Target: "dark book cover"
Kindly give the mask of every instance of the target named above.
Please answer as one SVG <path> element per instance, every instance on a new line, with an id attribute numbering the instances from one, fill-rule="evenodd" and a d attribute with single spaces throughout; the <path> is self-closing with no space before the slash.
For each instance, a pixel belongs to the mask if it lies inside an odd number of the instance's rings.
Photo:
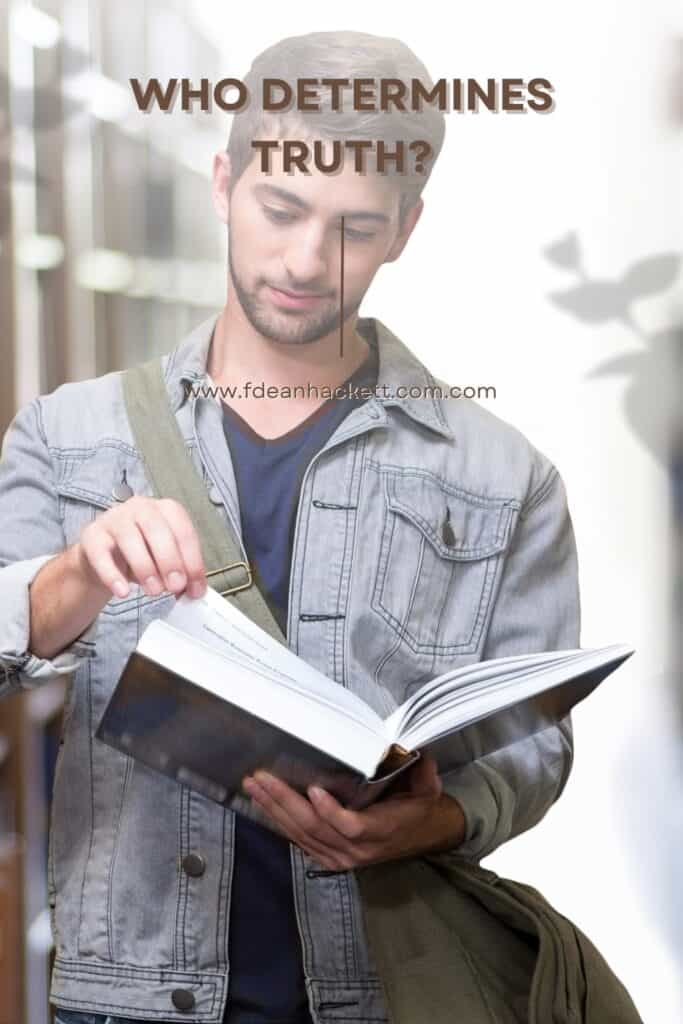
<path id="1" fill-rule="evenodd" d="M 240 795 L 242 778 L 258 769 L 265 769 L 303 794 L 311 783 L 323 787 L 345 805 L 358 809 L 376 800 L 420 756 L 391 746 L 374 776 L 369 780 L 351 767 L 267 721 L 191 682 L 138 652 L 132 652 L 96 731 L 97 738 L 221 804 L 230 804 Z"/>
<path id="2" fill-rule="evenodd" d="M 390 745 L 371 779 L 343 762 L 268 721 L 215 694 L 135 651 L 129 658 L 96 731 L 97 738 L 217 802 L 251 814 L 249 800 L 241 791 L 241 779 L 259 769 L 267 770 L 304 795 L 309 784 L 316 784 L 334 795 L 344 805 L 358 810 L 404 785 L 403 773 L 421 756 L 419 751 L 408 751 L 395 743 Z M 479 757 L 508 746 L 561 720 L 629 655 L 623 654 L 598 668 L 578 673 L 570 680 L 529 698 L 503 707 L 425 745 L 424 750 L 435 758 L 441 772 L 451 771 Z"/>

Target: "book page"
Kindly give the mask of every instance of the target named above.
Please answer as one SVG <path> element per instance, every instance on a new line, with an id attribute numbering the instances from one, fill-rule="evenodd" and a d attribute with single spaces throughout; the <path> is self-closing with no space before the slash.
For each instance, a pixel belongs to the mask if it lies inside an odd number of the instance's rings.
<path id="1" fill-rule="evenodd" d="M 570 686 L 579 677 L 602 670 L 602 678 L 606 677 L 634 651 L 625 645 L 612 645 L 602 648 L 560 652 L 549 652 L 544 656 L 533 655 L 524 667 L 524 660 L 497 659 L 482 664 L 489 678 L 475 677 L 455 687 L 448 685 L 440 698 L 423 705 L 408 723 L 399 736 L 399 742 L 411 749 L 418 749 L 430 742 L 564 684 Z"/>
<path id="2" fill-rule="evenodd" d="M 354 693 L 327 677 L 268 634 L 231 603 L 210 588 L 201 599 L 179 598 L 164 622 L 207 645 L 229 660 L 268 677 L 284 686 L 342 714 L 375 734 L 384 736 L 384 724 L 375 711 Z"/>
<path id="3" fill-rule="evenodd" d="M 379 730 L 353 717 L 337 704 L 300 684 L 295 677 L 270 669 L 265 660 L 254 659 L 227 642 L 221 646 L 200 640 L 162 619 L 155 619 L 144 632 L 135 652 L 169 672 L 185 680 L 301 740 L 368 777 L 374 774 L 387 746 L 380 721 Z"/>
<path id="4" fill-rule="evenodd" d="M 520 673 L 526 673 L 538 665 L 545 667 L 564 661 L 582 651 L 578 649 L 522 655 L 517 655 L 477 662 L 449 671 L 423 685 L 392 713 L 385 721 L 388 733 L 393 739 L 397 739 L 413 724 L 448 699 L 448 695 L 453 692 L 470 695 L 491 685 L 491 680 L 514 679 Z"/>

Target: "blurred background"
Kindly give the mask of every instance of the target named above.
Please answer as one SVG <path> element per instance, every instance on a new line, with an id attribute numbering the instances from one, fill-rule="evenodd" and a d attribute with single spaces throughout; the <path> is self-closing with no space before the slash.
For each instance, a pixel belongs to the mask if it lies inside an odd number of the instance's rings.
<path id="1" fill-rule="evenodd" d="M 680 415 L 683 302 L 681 295 L 683 99 L 683 12 L 669 0 L 579 0 L 554 11 L 534 0 L 520 9 L 496 0 L 450 19 L 444 8 L 422 20 L 385 2 L 348 1 L 340 12 L 304 1 L 293 7 L 267 2 L 233 13 L 219 0 L 125 0 L 117 4 L 84 0 L 0 0 L 0 437 L 21 405 L 63 383 L 103 374 L 173 348 L 188 330 L 224 303 L 226 247 L 210 201 L 211 158 L 226 142 L 231 120 L 227 114 L 138 112 L 128 78 L 243 78 L 254 55 L 284 36 L 317 30 L 355 29 L 398 37 L 411 46 L 436 78 L 547 77 L 554 84 L 556 108 L 549 114 L 449 114 L 444 149 L 426 190 L 424 215 L 401 260 L 381 270 L 360 311 L 383 319 L 437 375 L 459 385 L 494 385 L 497 395 L 483 404 L 516 426 L 556 463 L 565 481 L 579 548 L 584 646 L 628 641 L 638 651 L 617 676 L 574 713 L 576 762 L 564 795 L 540 825 L 489 857 L 491 868 L 534 885 L 589 935 L 630 990 L 646 1024 L 678 1024 L 683 1017 L 679 970 L 683 954 L 681 618 L 683 591 L 683 433 Z M 43 1024 L 50 1020 L 47 998 L 52 951 L 46 888 L 47 820 L 65 687 L 49 684 L 0 704 L 0 1024 Z"/>

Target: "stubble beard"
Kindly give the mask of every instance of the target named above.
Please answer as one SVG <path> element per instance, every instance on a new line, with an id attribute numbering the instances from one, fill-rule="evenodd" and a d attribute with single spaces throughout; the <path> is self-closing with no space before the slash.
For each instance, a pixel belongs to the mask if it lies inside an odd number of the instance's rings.
<path id="1" fill-rule="evenodd" d="M 249 292 L 236 271 L 232 258 L 232 254 L 228 245 L 228 260 L 230 275 L 239 303 L 250 325 L 262 336 L 272 341 L 283 344 L 305 344 L 314 342 L 339 329 L 340 321 L 340 308 L 336 296 L 332 296 L 330 304 L 318 312 L 310 313 L 295 310 L 274 312 L 258 300 L 256 292 L 260 286 L 267 283 L 261 279 L 256 285 L 254 292 Z M 344 304 L 344 321 L 359 309 L 361 299 L 354 299 Z"/>

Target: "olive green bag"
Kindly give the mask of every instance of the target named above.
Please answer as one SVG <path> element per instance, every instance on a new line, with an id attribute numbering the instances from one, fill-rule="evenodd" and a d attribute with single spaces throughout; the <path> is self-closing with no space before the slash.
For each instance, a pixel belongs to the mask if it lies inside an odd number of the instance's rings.
<path id="1" fill-rule="evenodd" d="M 643 1024 L 627 992 L 587 937 L 532 888 L 503 878 L 457 856 L 456 852 L 392 861 L 356 870 L 369 945 L 381 980 L 393 1024 Z M 123 389 L 130 424 L 156 497 L 173 498 L 186 508 L 198 533 L 210 585 L 232 601 L 270 635 L 288 644 L 241 556 L 240 547 L 211 501 L 188 453 L 168 398 L 160 359 L 154 359 L 123 373 Z"/>

